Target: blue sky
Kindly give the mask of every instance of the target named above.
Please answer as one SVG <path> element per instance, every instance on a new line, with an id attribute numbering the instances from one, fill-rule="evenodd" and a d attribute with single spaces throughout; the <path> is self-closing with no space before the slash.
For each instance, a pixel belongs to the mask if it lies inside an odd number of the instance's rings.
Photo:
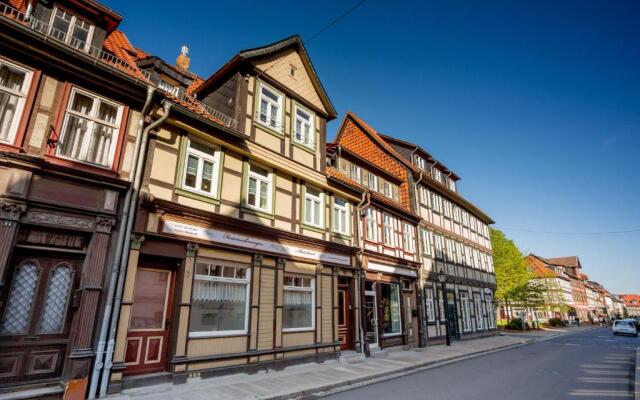
<path id="1" fill-rule="evenodd" d="M 640 244 L 640 232 L 608 235 L 568 235 L 525 232 L 507 228 L 561 232 L 595 232 L 640 229 L 640 160 L 640 30 L 638 1 L 482 2 L 428 1 L 424 2 L 369 0 L 335 26 L 308 43 L 308 51 L 341 118 L 350 109 L 381 132 L 419 143 L 461 176 L 460 192 L 492 216 L 523 251 L 548 257 L 578 254 L 588 276 L 616 292 L 640 292 L 640 264 L 636 253 Z M 303 2 L 272 0 L 268 2 L 194 1 L 179 3 L 163 1 L 103 0 L 125 17 L 121 27 L 138 47 L 173 62 L 182 44 L 191 48 L 192 71 L 207 77 L 241 49 L 264 45 L 295 33 L 308 38 L 352 5 L 356 0 Z M 339 121 L 329 124 L 330 139 L 334 137 Z"/>

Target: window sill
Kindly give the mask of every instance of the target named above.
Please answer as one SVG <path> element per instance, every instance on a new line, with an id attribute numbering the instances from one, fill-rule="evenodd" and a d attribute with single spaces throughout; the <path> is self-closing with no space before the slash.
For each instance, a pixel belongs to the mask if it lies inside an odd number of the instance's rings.
<path id="1" fill-rule="evenodd" d="M 301 143 L 297 142 L 294 140 L 292 140 L 292 144 L 293 146 L 301 149 L 315 156 L 316 154 L 316 149 L 314 148 L 309 147 Z"/>
<path id="2" fill-rule="evenodd" d="M 220 200 L 215 198 L 212 195 L 211 197 L 200 193 L 181 188 L 176 188 L 174 192 L 181 196 L 192 198 L 198 200 L 216 205 L 220 205 Z"/>
<path id="3" fill-rule="evenodd" d="M 188 338 L 191 339 L 220 338 L 241 337 L 246 337 L 249 333 L 246 331 L 230 331 L 226 332 L 191 332 L 188 334 Z"/>
<path id="4" fill-rule="evenodd" d="M 397 333 L 385 334 L 382 334 L 382 338 L 388 338 L 399 337 L 403 335 L 403 333 L 401 332 Z"/>
<path id="5" fill-rule="evenodd" d="M 242 206 L 242 211 L 248 214 L 250 214 L 274 220 L 275 218 L 274 214 L 268 212 L 255 209 L 250 207 L 246 205 Z"/>
<path id="6" fill-rule="evenodd" d="M 335 232 L 332 232 L 332 236 L 338 238 L 346 240 L 351 240 L 352 238 L 352 236 L 351 235 L 337 232 L 333 231 Z"/>
<path id="7" fill-rule="evenodd" d="M 64 158 L 53 155 L 44 155 L 45 159 L 49 162 L 53 164 L 81 170 L 91 172 L 97 174 L 113 177 L 117 177 L 118 173 L 114 170 L 110 168 L 106 167 L 102 167 L 84 162 L 71 159 Z"/>
<path id="8" fill-rule="evenodd" d="M 319 233 L 325 233 L 325 229 L 320 227 L 315 226 L 304 223 L 302 224 L 302 228 L 308 230 L 313 231 Z"/>
<path id="9" fill-rule="evenodd" d="M 268 133 L 281 139 L 284 139 L 285 136 L 284 133 L 273 128 L 268 125 L 264 124 L 258 120 L 254 120 L 253 124 L 256 128 L 260 128 L 261 129 Z"/>
<path id="10" fill-rule="evenodd" d="M 282 333 L 298 333 L 311 332 L 315 332 L 315 328 L 313 327 L 309 328 L 292 328 L 282 329 Z"/>

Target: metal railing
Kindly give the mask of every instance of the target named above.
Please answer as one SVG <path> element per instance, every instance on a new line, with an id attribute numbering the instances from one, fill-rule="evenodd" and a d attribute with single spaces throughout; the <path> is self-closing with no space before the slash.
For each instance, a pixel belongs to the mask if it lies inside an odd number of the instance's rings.
<path id="1" fill-rule="evenodd" d="M 112 54 L 78 39 L 44 22 L 26 14 L 4 3 L 0 3 L 0 16 L 13 20 L 49 38 L 53 39 L 89 56 L 94 59 L 127 73 L 159 88 L 160 90 L 181 102 L 186 103 L 191 110 L 205 115 L 229 128 L 237 128 L 237 122 L 234 118 L 230 117 L 198 100 L 194 97 L 186 93 L 176 94 L 175 91 L 165 86 L 161 86 L 156 82 L 152 82 L 151 75 L 149 72 L 139 69 L 136 65 L 123 60 Z"/>

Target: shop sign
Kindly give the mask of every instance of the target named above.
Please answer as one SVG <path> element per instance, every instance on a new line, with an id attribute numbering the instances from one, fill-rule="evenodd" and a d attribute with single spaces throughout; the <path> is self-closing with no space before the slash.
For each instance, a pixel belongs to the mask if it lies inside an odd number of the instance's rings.
<path id="1" fill-rule="evenodd" d="M 335 264 L 350 265 L 350 258 L 346 256 L 318 251 L 262 239 L 256 237 L 210 228 L 206 228 L 170 220 L 164 220 L 162 232 L 176 235 L 193 237 L 204 240 L 246 248 L 260 252 L 268 252 L 303 258 Z"/>
<path id="2" fill-rule="evenodd" d="M 400 267 L 383 264 L 372 262 L 368 262 L 367 267 L 368 270 L 372 270 L 377 271 L 384 272 L 392 274 L 407 276 L 412 277 L 417 277 L 417 271 L 407 268 Z"/>

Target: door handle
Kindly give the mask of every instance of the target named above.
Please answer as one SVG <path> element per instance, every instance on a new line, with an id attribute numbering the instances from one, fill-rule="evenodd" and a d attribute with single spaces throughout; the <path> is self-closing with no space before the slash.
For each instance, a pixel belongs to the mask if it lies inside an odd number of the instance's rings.
<path id="1" fill-rule="evenodd" d="M 30 341 L 37 341 L 38 339 L 38 337 L 36 336 L 26 336 L 28 337 L 24 337 L 23 340 Z"/>

